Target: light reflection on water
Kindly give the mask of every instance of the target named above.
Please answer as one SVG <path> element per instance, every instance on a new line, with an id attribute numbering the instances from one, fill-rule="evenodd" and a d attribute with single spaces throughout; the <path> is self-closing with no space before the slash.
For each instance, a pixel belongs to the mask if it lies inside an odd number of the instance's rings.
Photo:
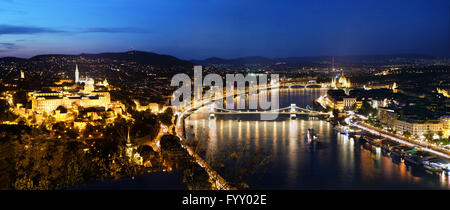
<path id="1" fill-rule="evenodd" d="M 216 163 L 225 160 L 221 158 L 235 152 L 242 152 L 241 157 L 245 163 L 247 159 L 249 164 L 229 164 L 225 161 L 224 166 L 215 169 L 227 179 L 234 179 L 234 177 L 227 177 L 227 171 L 256 169 L 254 173 L 244 174 L 242 179 L 253 189 L 450 189 L 449 177 L 426 173 L 422 168 L 408 166 L 399 160 L 393 159 L 387 155 L 379 148 L 366 148 L 356 139 L 336 133 L 330 123 L 325 121 L 281 118 L 275 121 L 259 121 L 259 117 L 253 118 L 246 116 L 220 116 L 210 121 L 207 114 L 193 114 L 186 121 L 187 139 L 198 139 L 205 151 L 200 150 L 200 154 L 211 163 Z M 302 90 L 280 91 L 281 104 L 289 104 L 293 102 L 301 106 L 312 105 L 312 99 L 319 96 L 324 90 Z M 305 133 L 308 128 L 313 128 L 318 133 L 320 140 L 320 145 L 310 145 L 305 142 Z M 262 153 L 270 157 L 269 162 L 258 167 L 258 154 Z"/>

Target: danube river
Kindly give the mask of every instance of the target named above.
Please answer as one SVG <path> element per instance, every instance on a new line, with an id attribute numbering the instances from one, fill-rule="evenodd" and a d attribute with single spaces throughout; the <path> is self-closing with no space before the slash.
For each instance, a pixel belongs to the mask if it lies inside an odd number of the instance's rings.
<path id="1" fill-rule="evenodd" d="M 449 176 L 429 173 L 420 167 L 409 166 L 400 159 L 393 159 L 378 148 L 366 148 L 359 141 L 336 132 L 331 124 L 322 120 L 311 120 L 300 117 L 295 120 L 290 120 L 288 116 L 280 116 L 276 121 L 260 121 L 259 116 L 243 115 L 219 115 L 214 119 L 208 119 L 208 114 L 193 114 L 185 120 L 186 136 L 189 141 L 197 142 L 196 149 L 202 157 L 227 180 L 244 188 L 257 189 L 450 189 Z M 293 103 L 301 107 L 312 106 L 314 99 L 325 93 L 327 89 L 310 89 L 298 88 L 296 89 L 282 89 L 277 92 L 280 98 L 280 107 L 285 107 Z M 308 128 L 313 128 L 319 137 L 319 144 L 308 144 L 305 140 L 305 134 Z"/>

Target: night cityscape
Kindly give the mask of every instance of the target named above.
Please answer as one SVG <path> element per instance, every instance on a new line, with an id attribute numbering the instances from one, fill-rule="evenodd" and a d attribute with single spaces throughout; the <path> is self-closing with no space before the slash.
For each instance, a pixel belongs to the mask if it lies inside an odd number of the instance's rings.
<path id="1" fill-rule="evenodd" d="M 450 190 L 450 2 L 444 0 L 412 1 L 276 1 L 256 0 L 232 1 L 218 0 L 206 1 L 118 0 L 104 1 L 0 0 L 0 191 L 52 191 L 141 190 L 179 192 L 170 202 L 193 207 L 238 204 L 239 198 L 227 193 L 220 197 L 195 197 L 195 192 L 229 191 L 247 195 L 246 205 L 264 205 L 273 201 L 262 192 L 274 190 Z"/>

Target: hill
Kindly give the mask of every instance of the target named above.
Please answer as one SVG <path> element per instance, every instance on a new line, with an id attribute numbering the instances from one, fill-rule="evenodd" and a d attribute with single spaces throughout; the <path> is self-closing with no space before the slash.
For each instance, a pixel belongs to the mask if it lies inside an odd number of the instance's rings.
<path id="1" fill-rule="evenodd" d="M 303 63 L 331 62 L 333 56 L 312 56 L 298 57 L 276 58 L 268 58 L 260 56 L 253 56 L 249 57 L 243 57 L 230 59 L 226 59 L 215 57 L 208 58 L 203 60 L 191 60 L 192 63 L 204 65 L 209 64 L 229 64 L 233 65 L 252 64 L 274 64 L 280 62 L 284 62 L 288 64 Z M 425 55 L 417 54 L 393 54 L 389 55 L 366 55 L 344 56 L 335 56 L 335 62 L 352 63 L 395 63 L 408 62 L 420 60 L 428 60 L 435 59 L 435 57 Z"/>
<path id="2" fill-rule="evenodd" d="M 29 60 L 33 61 L 37 61 L 48 60 L 49 57 L 83 57 L 89 59 L 94 59 L 115 60 L 120 61 L 135 62 L 141 64 L 149 65 L 168 66 L 186 66 L 193 65 L 191 62 L 185 61 L 177 58 L 173 56 L 141 51 L 129 51 L 127 52 L 109 53 L 87 54 L 73 55 L 55 54 L 41 55 L 35 56 L 29 59 Z"/>

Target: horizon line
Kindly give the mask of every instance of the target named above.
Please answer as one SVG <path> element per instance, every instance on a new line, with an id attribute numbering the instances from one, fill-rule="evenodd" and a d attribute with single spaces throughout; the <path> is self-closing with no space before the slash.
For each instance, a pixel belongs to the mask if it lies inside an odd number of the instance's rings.
<path id="1" fill-rule="evenodd" d="M 0 59 L 7 58 L 18 58 L 27 60 L 37 56 L 50 55 L 55 55 L 76 56 L 80 56 L 84 54 L 92 54 L 117 53 L 123 53 L 135 51 L 136 52 L 154 53 L 155 54 L 175 57 L 175 58 L 186 61 L 200 61 L 209 59 L 213 58 L 217 58 L 227 60 L 239 59 L 244 58 L 258 57 L 270 59 L 276 59 L 297 58 L 320 57 L 345 57 L 368 56 L 382 56 L 405 55 L 417 55 L 430 57 L 437 58 L 450 58 L 450 56 L 440 56 L 432 55 L 425 53 L 374 53 L 354 54 L 332 55 L 304 55 L 298 56 L 294 55 L 290 56 L 277 56 L 275 57 L 259 55 L 252 55 L 240 56 L 228 57 L 212 56 L 204 58 L 191 58 L 187 59 L 172 55 L 168 54 L 151 51 L 139 50 L 129 50 L 125 51 L 113 51 L 93 52 L 71 53 L 49 53 L 35 54 L 31 56 L 6 56 L 0 57 Z"/>

